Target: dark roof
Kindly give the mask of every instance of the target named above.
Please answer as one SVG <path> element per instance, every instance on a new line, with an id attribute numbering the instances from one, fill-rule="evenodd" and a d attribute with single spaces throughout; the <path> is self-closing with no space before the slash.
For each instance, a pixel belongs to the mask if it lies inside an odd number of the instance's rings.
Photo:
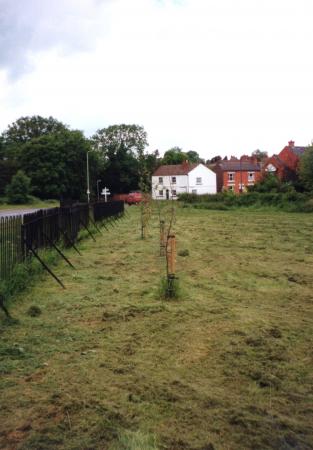
<path id="1" fill-rule="evenodd" d="M 186 175 L 192 170 L 200 164 L 198 163 L 193 164 L 189 163 L 181 163 L 183 164 L 171 165 L 163 165 L 158 168 L 153 174 L 153 176 L 171 176 Z"/>
<path id="2" fill-rule="evenodd" d="M 260 171 L 261 169 L 259 164 L 248 161 L 230 160 L 224 160 L 216 164 L 224 171 Z"/>
<path id="3" fill-rule="evenodd" d="M 299 156 L 303 155 L 304 151 L 305 153 L 306 147 L 299 146 L 295 147 L 295 146 L 291 148 L 292 151 L 298 156 Z"/>

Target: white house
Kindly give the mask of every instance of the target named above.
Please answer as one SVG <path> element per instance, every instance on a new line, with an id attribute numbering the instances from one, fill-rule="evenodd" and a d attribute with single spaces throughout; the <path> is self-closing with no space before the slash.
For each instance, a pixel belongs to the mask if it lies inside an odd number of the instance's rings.
<path id="1" fill-rule="evenodd" d="M 176 199 L 178 194 L 182 193 L 207 194 L 213 194 L 217 192 L 216 181 L 216 174 L 204 165 L 199 163 L 195 164 L 185 162 L 178 165 L 164 165 L 159 167 L 152 175 L 152 199 Z"/>

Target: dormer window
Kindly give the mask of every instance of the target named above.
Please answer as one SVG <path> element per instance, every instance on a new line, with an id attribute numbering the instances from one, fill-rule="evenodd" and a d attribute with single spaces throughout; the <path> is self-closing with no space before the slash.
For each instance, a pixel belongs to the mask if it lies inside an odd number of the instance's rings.
<path id="1" fill-rule="evenodd" d="M 268 172 L 276 172 L 277 169 L 276 168 L 273 164 L 268 164 L 266 168 L 264 169 Z"/>
<path id="2" fill-rule="evenodd" d="M 255 176 L 254 172 L 248 172 L 248 181 L 251 182 L 255 180 Z"/>

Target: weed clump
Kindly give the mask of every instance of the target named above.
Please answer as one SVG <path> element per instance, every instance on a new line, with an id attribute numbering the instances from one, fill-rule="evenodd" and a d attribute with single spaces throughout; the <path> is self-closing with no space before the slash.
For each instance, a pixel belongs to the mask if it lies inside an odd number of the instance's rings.
<path id="1" fill-rule="evenodd" d="M 36 317 L 40 316 L 42 312 L 40 307 L 36 306 L 37 305 L 33 305 L 31 306 L 30 306 L 27 312 L 28 315 L 32 317 Z"/>
<path id="2" fill-rule="evenodd" d="M 277 339 L 282 337 L 282 334 L 279 328 L 275 327 L 273 329 L 272 327 L 269 331 L 270 336 L 271 336 Z"/>
<path id="3" fill-rule="evenodd" d="M 165 277 L 161 279 L 161 281 L 159 291 L 159 297 L 166 300 L 173 299 L 178 299 L 180 296 L 181 292 L 180 287 L 179 280 L 177 277 L 173 276 L 174 277 Z"/>
<path id="4" fill-rule="evenodd" d="M 190 255 L 189 250 L 187 249 L 182 249 L 184 250 L 180 250 L 178 253 L 178 255 L 182 257 L 186 257 Z"/>
<path id="5" fill-rule="evenodd" d="M 124 431 L 119 433 L 118 442 L 119 446 L 114 448 L 121 450 L 158 450 L 159 448 L 155 435 L 141 432 L 141 431 Z"/>

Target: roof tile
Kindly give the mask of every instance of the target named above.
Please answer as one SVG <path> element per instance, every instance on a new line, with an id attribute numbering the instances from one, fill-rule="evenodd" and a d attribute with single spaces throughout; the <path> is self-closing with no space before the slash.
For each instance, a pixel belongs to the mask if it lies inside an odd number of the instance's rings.
<path id="1" fill-rule="evenodd" d="M 153 174 L 153 176 L 171 176 L 186 175 L 192 170 L 200 164 L 198 163 L 193 164 L 189 163 L 181 163 L 183 164 L 171 165 L 163 165 L 158 168 Z"/>

